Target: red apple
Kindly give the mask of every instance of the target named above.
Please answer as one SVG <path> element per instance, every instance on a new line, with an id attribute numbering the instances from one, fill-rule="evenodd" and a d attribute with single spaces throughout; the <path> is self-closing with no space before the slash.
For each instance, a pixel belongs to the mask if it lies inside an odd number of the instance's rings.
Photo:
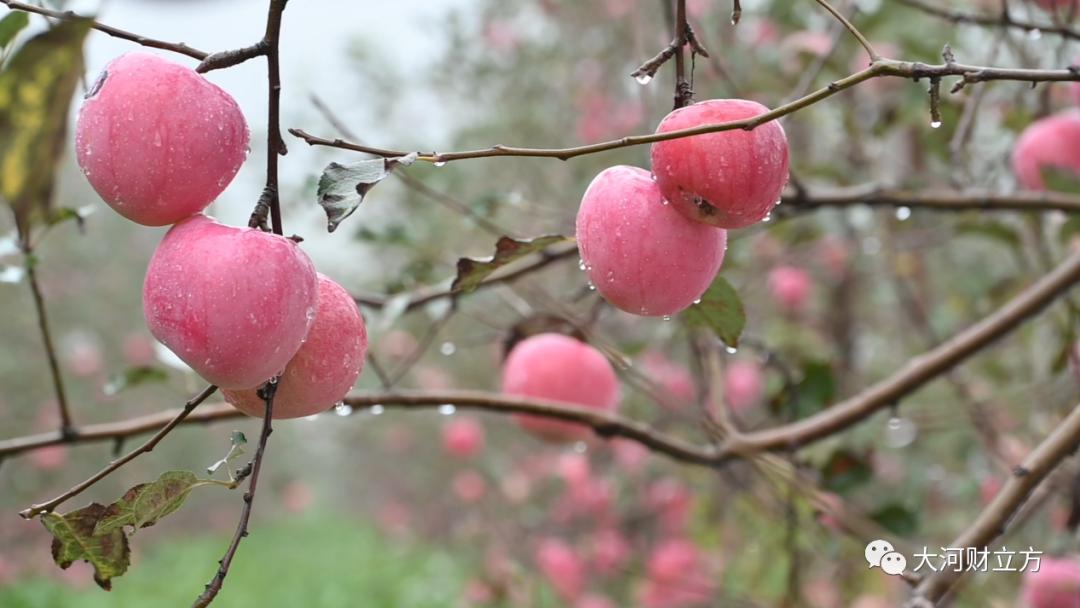
<path id="1" fill-rule="evenodd" d="M 807 305 L 812 288 L 812 280 L 809 274 L 803 269 L 792 266 L 780 266 L 773 269 L 768 276 L 768 286 L 773 298 L 781 308 L 788 312 L 795 313 L 802 311 Z"/>
<path id="2" fill-rule="evenodd" d="M 732 361 L 725 369 L 723 374 L 724 384 L 724 397 L 729 406 L 736 412 L 743 412 L 757 404 L 762 397 L 764 390 L 764 378 L 760 366 L 752 361 L 742 360 Z"/>
<path id="3" fill-rule="evenodd" d="M 595 177 L 584 195 L 577 216 L 576 229 L 582 262 L 591 282 L 609 303 L 627 312 L 648 316 L 668 316 L 687 308 L 705 292 L 712 282 L 722 263 L 726 246 L 726 232 L 687 220 L 664 200 L 648 172 L 630 166 L 616 166 L 603 171 Z"/>
<path id="4" fill-rule="evenodd" d="M 1071 556 L 1059 558 L 1045 555 L 1040 558 L 1040 565 L 1038 571 L 1028 570 L 1024 573 L 1021 592 L 1022 604 L 1025 608 L 1080 608 L 1080 559 Z"/>
<path id="5" fill-rule="evenodd" d="M 538 568 L 549 582 L 559 597 L 565 602 L 573 601 L 581 595 L 584 587 L 584 566 L 572 547 L 561 540 L 552 538 L 545 538 L 538 543 L 535 554 L 535 560 Z"/>
<path id="6" fill-rule="evenodd" d="M 363 368 L 367 349 L 367 340 L 365 324 L 353 299 L 339 284 L 320 274 L 318 278 L 318 300 L 314 321 L 302 345 L 288 362 L 280 378 L 273 405 L 273 418 L 280 419 L 304 417 L 328 410 L 343 399 L 353 387 Z M 259 397 L 256 390 L 223 390 L 225 400 L 251 416 L 262 416 L 265 409 L 264 401 Z"/>
<path id="7" fill-rule="evenodd" d="M 749 131 L 738 129 L 658 142 L 652 145 L 651 160 L 656 182 L 664 198 L 689 219 L 723 228 L 742 228 L 758 222 L 765 218 L 780 199 L 782 191 L 788 179 L 789 157 L 788 142 L 779 122 L 771 121 Z M 751 118 L 769 112 L 768 108 L 752 101 L 736 99 L 721 99 L 700 102 L 671 112 L 658 126 L 657 134 L 712 124 L 723 123 Z"/>
<path id="8" fill-rule="evenodd" d="M 129 53 L 112 61 L 91 88 L 81 109 L 76 126 L 77 161 L 94 189 L 116 212 L 140 224 L 155 226 L 172 224 L 203 210 L 228 186 L 248 154 L 249 127 L 233 97 L 194 71 L 148 53 Z"/>
<path id="9" fill-rule="evenodd" d="M 507 395 L 529 397 L 610 412 L 616 411 L 619 399 L 618 381 L 610 364 L 601 353 L 589 345 L 562 334 L 545 333 L 532 336 L 518 343 L 510 353 L 504 364 L 502 376 L 502 390 Z M 572 441 L 588 437 L 591 431 L 588 427 L 571 422 L 526 415 L 515 415 L 515 420 L 526 430 L 548 441 Z"/>
<path id="10" fill-rule="evenodd" d="M 314 320 L 318 298 L 316 273 L 310 260 L 292 240 L 257 230 L 225 226 L 199 214 L 174 226 L 165 236 L 150 261 L 143 287 L 143 309 L 150 332 L 206 380 L 225 389 L 253 389 L 282 371 L 300 347 Z"/>
<path id="11" fill-rule="evenodd" d="M 1080 138 L 1080 111 L 1074 110 L 1036 120 L 1025 129 L 1016 143 L 1012 156 L 1012 166 L 1021 187 L 1032 190 L 1047 190 L 1043 177 L 1043 171 L 1053 168 L 1066 173 L 1071 172 L 1076 179 L 1080 180 L 1080 145 L 1076 145 Z"/>
<path id="12" fill-rule="evenodd" d="M 484 430 L 482 425 L 474 419 L 465 417 L 459 417 L 444 425 L 442 434 L 443 444 L 445 451 L 453 456 L 461 458 L 470 458 L 478 453 L 483 449 L 484 441 Z"/>

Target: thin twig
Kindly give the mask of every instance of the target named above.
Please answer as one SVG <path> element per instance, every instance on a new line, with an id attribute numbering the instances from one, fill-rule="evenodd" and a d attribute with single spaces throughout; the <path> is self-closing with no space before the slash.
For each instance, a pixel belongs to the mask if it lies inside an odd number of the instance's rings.
<path id="1" fill-rule="evenodd" d="M 837 10 L 826 0 L 815 0 L 846 28 L 857 40 L 861 44 L 868 54 L 871 62 L 877 61 L 880 57 L 872 45 L 868 40 L 842 13 Z"/>
<path id="2" fill-rule="evenodd" d="M 130 41 L 145 47 L 167 50 L 188 56 L 201 61 L 209 54 L 182 43 L 172 43 L 150 38 L 123 30 L 94 21 L 91 27 L 110 36 Z M 13 0 L 0 0 L 2 4 L 6 5 L 9 9 L 36 14 L 51 18 L 63 20 L 90 19 L 70 11 L 58 11 Z"/>
<path id="3" fill-rule="evenodd" d="M 69 433 L 73 425 L 64 384 L 48 319 L 44 298 L 40 288 L 36 270 L 36 262 L 33 258 L 33 254 L 28 234 L 22 237 L 27 280 L 31 289 L 39 328 L 46 354 L 60 418 L 60 428 L 62 434 Z"/>
<path id="4" fill-rule="evenodd" d="M 249 463 L 250 473 L 247 489 L 243 496 L 244 503 L 236 530 L 224 557 L 219 562 L 219 567 L 214 576 L 193 604 L 193 608 L 204 608 L 210 604 L 220 591 L 242 539 L 248 536 L 248 525 L 252 510 L 262 463 L 269 437 L 272 433 L 272 419 L 273 403 L 278 385 L 278 378 L 273 378 L 258 391 L 265 403 L 262 429 L 257 449 L 253 460 Z"/>
<path id="5" fill-rule="evenodd" d="M 1024 505 L 1031 493 L 1050 472 L 1074 452 L 1080 444 L 1080 404 L 1076 404 L 1072 411 L 1039 446 L 1029 454 L 1022 464 L 1015 468 L 1012 475 L 995 497 L 970 526 L 947 546 L 983 549 L 1008 530 L 1009 524 L 1018 510 Z M 936 603 L 962 578 L 964 572 L 954 572 L 955 568 L 944 568 L 925 577 L 916 589 L 917 597 Z"/>
<path id="6" fill-rule="evenodd" d="M 1080 40 L 1080 32 L 1064 24 L 1040 23 L 1022 20 L 1011 16 L 1008 12 L 1002 11 L 995 15 L 990 15 L 971 13 L 945 8 L 946 5 L 931 4 L 922 0 L 897 0 L 900 4 L 949 21 L 958 24 L 965 24 L 983 27 L 997 27 L 1018 29 L 1027 32 L 1037 30 L 1043 33 L 1062 36 L 1069 39 Z"/>
<path id="7" fill-rule="evenodd" d="M 486 148 L 463 151 L 418 153 L 418 160 L 435 163 L 490 157 L 537 157 L 563 160 L 622 148 L 699 135 L 740 129 L 748 130 L 811 106 L 842 91 L 874 78 L 895 77 L 910 79 L 959 77 L 953 93 L 966 84 L 993 81 L 1013 81 L 1034 83 L 1080 81 L 1080 72 L 1070 69 L 1033 69 L 988 67 L 956 63 L 929 64 L 880 58 L 867 68 L 832 82 L 824 87 L 763 114 L 750 118 L 665 132 L 630 136 L 583 146 L 560 148 L 532 148 L 497 145 Z M 293 128 L 288 132 L 311 145 L 332 147 L 387 157 L 405 156 L 414 152 L 366 146 L 340 139 L 327 139 L 313 135 L 301 129 Z"/>
<path id="8" fill-rule="evenodd" d="M 64 502 L 78 495 L 101 480 L 140 455 L 152 451 L 160 441 L 177 426 L 183 423 L 195 408 L 202 403 L 214 393 L 217 387 L 210 385 L 205 388 L 197 395 L 190 400 L 163 425 L 153 436 L 140 446 L 122 457 L 116 459 L 99 472 L 53 499 L 46 502 L 34 505 L 20 512 L 20 516 L 27 520 L 45 512 L 50 512 Z M 79 430 L 71 427 L 69 437 L 74 441 L 80 441 L 83 436 Z"/>

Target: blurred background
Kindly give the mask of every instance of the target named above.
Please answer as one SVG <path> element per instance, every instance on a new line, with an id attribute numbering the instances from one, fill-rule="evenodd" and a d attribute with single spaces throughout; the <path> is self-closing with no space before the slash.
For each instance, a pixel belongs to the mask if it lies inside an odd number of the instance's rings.
<path id="1" fill-rule="evenodd" d="M 905 598 L 906 584 L 865 566 L 865 541 L 767 469 L 741 463 L 716 471 L 680 465 L 628 442 L 595 440 L 555 447 L 526 434 L 505 417 L 455 411 L 342 410 L 275 425 L 251 529 L 216 606 L 249 606 L 894 606 Z M 672 106 L 672 67 L 644 86 L 627 75 L 671 40 L 662 3 L 649 0 L 463 0 L 387 2 L 294 0 L 286 11 L 282 42 L 283 126 L 343 137 L 396 149 L 455 150 L 500 144 L 559 148 L 651 131 Z M 861 206 L 804 211 L 780 207 L 770 222 L 732 233 L 722 275 L 737 288 L 749 316 L 742 346 L 722 351 L 722 390 L 706 400 L 729 409 L 744 429 L 762 428 L 812 414 L 892 372 L 912 357 L 989 313 L 1075 248 L 1075 222 L 1061 213 L 953 213 Z M 1080 397 L 1075 320 L 1058 304 L 951 373 L 849 431 L 798 452 L 799 464 L 845 511 L 899 544 L 945 547 L 992 497 L 1012 466 L 1047 434 Z M 498 235 L 570 234 L 584 186 L 603 168 L 619 163 L 648 167 L 647 146 L 572 159 L 490 159 L 410 167 L 405 173 L 446 197 L 440 201 L 395 179 L 380 185 L 332 236 L 314 193 L 324 165 L 361 158 L 286 136 L 282 192 L 286 234 L 297 233 L 318 268 L 356 294 L 392 295 L 450 283 L 458 257 L 490 255 Z M 709 441 L 698 402 L 705 391 L 684 324 L 629 316 L 603 305 L 572 257 L 519 281 L 464 297 L 454 311 L 441 299 L 409 312 L 363 306 L 373 354 L 385 368 L 402 370 L 401 387 L 497 389 L 504 340 L 516 325 L 538 313 L 586 320 L 623 378 L 621 412 L 693 442 Z M 925 83 L 880 78 L 784 119 L 796 178 L 812 189 L 871 184 L 909 187 L 1018 189 L 1008 159 L 1017 136 L 1032 120 L 1076 106 L 1068 86 L 1000 83 L 943 96 L 941 128 L 931 128 Z M 141 319 L 141 282 L 147 261 L 164 231 L 133 225 L 106 208 L 87 183 L 67 151 L 55 203 L 88 212 L 83 232 L 72 221 L 53 228 L 35 252 L 74 417 L 81 424 L 112 421 L 178 407 L 203 384 L 153 339 Z M 113 445 L 43 448 L 0 465 L 0 607 L 187 605 L 213 574 L 240 512 L 239 492 L 198 489 L 179 512 L 133 537 L 133 567 L 107 593 L 94 586 L 86 563 L 62 571 L 51 562 L 48 532 L 16 511 L 73 485 L 109 462 Z M 690 20 L 713 57 L 695 59 L 696 100 L 742 96 L 773 107 L 865 66 L 865 54 L 816 3 L 744 0 L 742 22 L 731 25 L 729 0 L 689 0 Z M 955 26 L 896 1 L 837 1 L 886 56 L 936 63 L 946 41 L 966 64 L 1061 68 L 1077 56 L 1077 43 L 1039 32 Z M 0 434 L 6 439 L 56 428 L 52 388 L 11 216 L 0 212 Z M 63 4 L 119 28 L 212 51 L 243 46 L 261 37 L 267 8 L 262 0 L 111 0 Z M 258 420 L 179 428 L 158 447 L 75 500 L 105 502 L 169 469 L 201 471 L 227 453 L 232 430 L 258 436 Z M 262 187 L 265 138 L 265 64 L 255 60 L 208 76 L 237 98 L 252 128 L 252 156 L 209 212 L 228 224 L 244 224 Z M 1074 465 L 1004 544 L 1064 555 L 1078 551 L 1077 538 L 1066 522 L 1077 497 Z M 998 572 L 973 576 L 954 602 L 958 606 L 1016 606 L 1021 575 Z M 133 44 L 93 32 L 86 47 L 88 79 Z M 1055 18 L 1029 2 L 1012 2 L 1016 15 L 1045 23 Z M 998 1 L 950 3 L 955 9 L 994 14 Z M 117 381 L 139 366 L 157 370 L 133 385 Z M 357 388 L 380 388 L 369 365 Z M 22 37 L 46 27 L 38 16 Z"/>

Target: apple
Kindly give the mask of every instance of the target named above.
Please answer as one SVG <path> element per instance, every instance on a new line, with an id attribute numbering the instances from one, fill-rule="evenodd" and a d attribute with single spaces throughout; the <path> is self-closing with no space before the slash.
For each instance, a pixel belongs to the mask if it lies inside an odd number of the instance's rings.
<path id="1" fill-rule="evenodd" d="M 670 316 L 688 307 L 705 293 L 720 269 L 726 248 L 726 232 L 686 219 L 664 199 L 650 175 L 645 170 L 627 166 L 614 166 L 603 171 L 595 177 L 585 193 L 577 215 L 576 230 L 582 263 L 591 282 L 609 303 L 623 311 L 646 316 Z"/>
<path id="2" fill-rule="evenodd" d="M 789 151 L 786 135 L 778 122 L 770 121 L 749 131 L 737 129 L 657 142 L 651 148 L 652 169 L 661 193 L 683 215 L 695 221 L 730 229 L 745 227 L 763 220 L 777 203 L 788 179 Z M 768 108 L 756 102 L 738 99 L 716 99 L 697 103 L 673 111 L 664 118 L 656 130 L 661 133 L 751 118 L 769 112 Z"/>
<path id="3" fill-rule="evenodd" d="M 154 336 L 206 380 L 224 389 L 253 389 L 281 372 L 302 344 L 315 317 L 318 294 L 316 271 L 308 257 L 290 239 L 253 229 L 227 227 L 201 214 L 176 224 L 163 238 L 149 264 L 143 286 L 143 307 L 147 325 Z"/>
<path id="4" fill-rule="evenodd" d="M 1023 188 L 1031 190 L 1048 190 L 1043 178 L 1043 170 L 1054 169 L 1072 174 L 1075 179 L 1080 180 L 1080 147 L 1076 143 L 1080 138 L 1080 110 L 1073 110 L 1037 120 L 1028 126 L 1018 139 L 1013 151 L 1012 160 L 1013 169 L 1019 183 Z"/>
<path id="5" fill-rule="evenodd" d="M 544 538 L 538 544 L 535 551 L 535 561 L 540 571 L 549 582 L 559 597 L 566 602 L 573 601 L 581 595 L 585 583 L 584 576 L 585 572 L 584 565 L 572 548 L 562 540 L 551 538 Z"/>
<path id="6" fill-rule="evenodd" d="M 736 412 L 743 412 L 754 406 L 761 400 L 764 390 L 764 380 L 762 371 L 760 366 L 752 361 L 738 360 L 728 364 L 723 373 L 724 397 L 729 406 Z"/>
<path id="7" fill-rule="evenodd" d="M 481 424 L 474 419 L 466 417 L 459 417 L 449 422 L 443 427 L 442 436 L 444 449 L 450 455 L 461 458 L 470 458 L 480 452 L 484 445 L 484 430 Z"/>
<path id="8" fill-rule="evenodd" d="M 685 405 L 694 403 L 696 394 L 695 384 L 693 378 L 687 369 L 681 365 L 669 359 L 661 353 L 656 351 L 650 351 L 643 356 L 641 368 L 646 377 L 655 384 L 659 390 L 659 403 L 668 410 L 676 410 Z"/>
<path id="9" fill-rule="evenodd" d="M 1026 608 L 1080 608 L 1080 560 L 1075 557 L 1056 557 L 1044 555 L 1040 559 L 1040 565 L 1037 571 L 1030 569 L 1024 572 L 1021 587 L 1022 606 Z"/>
<path id="10" fill-rule="evenodd" d="M 318 299 L 314 321 L 303 343 L 288 362 L 279 380 L 273 403 L 273 418 L 282 419 L 304 417 L 325 411 L 342 401 L 354 385 L 363 368 L 367 349 L 366 326 L 354 301 L 344 288 L 322 274 L 318 274 Z M 223 390 L 224 398 L 236 408 L 252 416 L 261 417 L 266 405 L 255 389 L 249 390 Z"/>
<path id="11" fill-rule="evenodd" d="M 472 470 L 460 471 L 455 475 L 452 481 L 452 488 L 455 495 L 464 503 L 475 503 L 481 500 L 485 496 L 487 488 L 487 484 L 484 478 L 478 473 Z"/>
<path id="12" fill-rule="evenodd" d="M 808 272 L 798 267 L 784 265 L 777 267 L 770 271 L 767 282 L 771 295 L 781 309 L 791 313 L 801 312 L 807 305 L 812 289 L 812 280 Z"/>
<path id="13" fill-rule="evenodd" d="M 596 349 L 585 343 L 561 334 L 543 333 L 522 340 L 513 348 L 504 363 L 502 374 L 502 391 L 507 395 L 532 398 L 565 403 L 569 405 L 613 412 L 617 409 L 619 398 L 618 380 L 608 360 Z M 524 429 L 545 440 L 556 442 L 579 440 L 588 437 L 591 431 L 587 426 L 566 421 L 527 415 L 515 415 L 514 419 Z"/>
<path id="14" fill-rule="evenodd" d="M 249 128 L 234 98 L 193 70 L 149 53 L 129 53 L 110 62 L 89 91 L 79 113 L 76 126 L 77 162 L 94 189 L 116 212 L 137 223 L 152 226 L 170 225 L 203 210 L 227 187 L 248 155 Z"/>

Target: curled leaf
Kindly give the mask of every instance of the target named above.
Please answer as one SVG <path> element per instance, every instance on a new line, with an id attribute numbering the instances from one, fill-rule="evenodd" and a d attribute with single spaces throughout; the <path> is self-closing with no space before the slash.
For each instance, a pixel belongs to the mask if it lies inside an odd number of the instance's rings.
<path id="1" fill-rule="evenodd" d="M 718 276 L 702 296 L 700 300 L 682 313 L 683 322 L 692 327 L 708 327 L 729 347 L 737 347 L 739 338 L 746 324 L 746 314 L 741 300 L 736 290 L 726 279 Z"/>
<path id="2" fill-rule="evenodd" d="M 152 526 L 164 517 L 177 510 L 184 502 L 192 489 L 206 483 L 187 471 L 169 471 L 164 473 L 155 482 L 140 484 L 132 487 L 117 501 L 108 506 L 102 513 L 94 529 L 94 535 L 109 534 L 126 526 L 136 529 Z"/>
<path id="3" fill-rule="evenodd" d="M 318 202 L 327 214 L 329 232 L 334 232 L 340 223 L 354 212 L 363 201 L 367 193 L 377 184 L 390 175 L 398 165 L 408 166 L 414 162 L 417 156 L 413 153 L 403 157 L 369 159 L 345 165 L 337 163 L 331 163 L 325 168 L 319 181 L 317 190 Z"/>
<path id="4" fill-rule="evenodd" d="M 130 550 L 127 537 L 121 529 L 115 529 L 107 533 L 95 534 L 95 528 L 107 508 L 99 503 L 93 503 L 85 507 L 63 515 L 52 513 L 45 513 L 41 519 L 44 526 L 54 537 L 52 544 L 52 555 L 55 562 L 64 570 L 76 561 L 82 560 L 91 564 L 95 571 L 94 580 L 102 589 L 111 590 L 111 579 L 124 573 L 130 564 Z"/>
<path id="5" fill-rule="evenodd" d="M 459 258 L 457 265 L 457 275 L 451 286 L 451 290 L 455 293 L 464 293 L 474 290 L 486 278 L 500 268 L 528 255 L 539 252 L 554 244 L 570 241 L 569 237 L 558 235 L 548 235 L 529 240 L 517 240 L 506 236 L 500 237 L 496 244 L 495 254 L 489 260 L 478 260 L 470 258 Z"/>

